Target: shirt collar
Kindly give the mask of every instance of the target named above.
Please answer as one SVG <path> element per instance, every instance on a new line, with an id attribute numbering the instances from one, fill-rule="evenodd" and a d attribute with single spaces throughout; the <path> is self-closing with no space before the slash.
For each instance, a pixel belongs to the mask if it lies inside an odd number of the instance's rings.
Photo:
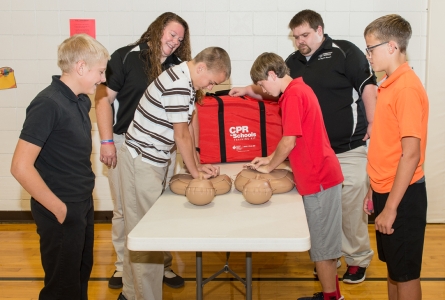
<path id="1" fill-rule="evenodd" d="M 294 79 L 288 84 L 288 85 L 282 93 L 278 101 L 279 103 L 284 100 L 283 94 L 284 95 L 288 89 L 292 88 L 293 85 L 304 83 L 303 79 L 302 77 L 298 77 Z"/>
<path id="2" fill-rule="evenodd" d="M 187 61 L 185 61 L 177 65 L 181 70 L 187 78 L 189 80 L 189 84 L 191 92 L 191 96 L 194 102 L 196 99 L 196 91 L 193 85 L 191 78 L 190 71 L 187 64 Z"/>
<path id="3" fill-rule="evenodd" d="M 172 54 L 166 58 L 166 59 L 163 63 L 164 68 L 168 68 L 170 67 L 181 63 L 181 60 L 179 58 L 178 59 L 174 53 Z"/>
<path id="4" fill-rule="evenodd" d="M 81 101 L 85 101 L 85 97 L 89 97 L 83 94 L 79 94 L 79 97 L 75 95 L 73 91 L 63 82 L 60 79 L 61 75 L 55 75 L 53 76 L 52 77 L 52 81 L 51 85 L 61 92 L 65 97 L 71 101 L 76 102 Z"/>
<path id="5" fill-rule="evenodd" d="M 188 66 L 186 61 L 179 64 L 179 66 L 182 72 L 186 75 L 187 79 L 191 82 L 191 78 L 190 71 L 188 67 Z"/>
<path id="6" fill-rule="evenodd" d="M 312 54 L 310 58 L 315 57 L 317 57 L 319 53 L 325 50 L 329 50 L 332 49 L 333 45 L 332 47 L 333 42 L 331 38 L 327 35 L 329 34 L 324 34 L 324 40 L 318 49 Z M 300 56 L 300 60 L 305 63 L 309 61 L 311 59 L 307 59 L 307 57 L 303 55 L 298 51 L 298 52 Z"/>
<path id="7" fill-rule="evenodd" d="M 405 73 L 411 70 L 411 68 L 407 62 L 406 62 L 402 64 L 390 75 L 392 76 L 386 76 L 384 79 L 384 80 L 379 87 L 380 88 L 386 88 L 399 78 L 401 76 Z"/>

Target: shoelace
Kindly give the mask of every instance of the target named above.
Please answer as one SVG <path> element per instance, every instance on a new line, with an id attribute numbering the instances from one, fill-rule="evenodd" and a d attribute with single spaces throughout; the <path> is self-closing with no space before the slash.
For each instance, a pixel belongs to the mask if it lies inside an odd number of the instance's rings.
<path id="1" fill-rule="evenodd" d="M 356 274 L 359 268 L 359 266 L 348 266 L 348 273 L 351 274 Z"/>

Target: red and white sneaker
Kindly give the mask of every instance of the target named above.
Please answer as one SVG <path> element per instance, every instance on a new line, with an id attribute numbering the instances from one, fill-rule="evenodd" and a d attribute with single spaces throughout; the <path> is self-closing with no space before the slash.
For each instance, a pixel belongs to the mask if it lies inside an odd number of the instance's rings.
<path id="1" fill-rule="evenodd" d="M 348 266 L 347 270 L 344 275 L 343 278 L 343 282 L 353 284 L 360 283 L 364 281 L 365 280 L 366 268 L 357 266 Z"/>

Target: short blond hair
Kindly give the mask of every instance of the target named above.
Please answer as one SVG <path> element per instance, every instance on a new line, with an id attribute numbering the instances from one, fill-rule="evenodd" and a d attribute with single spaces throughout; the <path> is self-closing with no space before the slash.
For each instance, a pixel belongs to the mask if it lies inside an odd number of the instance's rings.
<path id="1" fill-rule="evenodd" d="M 72 66 L 80 60 L 84 60 L 88 66 L 92 66 L 96 63 L 103 60 L 110 60 L 110 56 L 109 53 L 105 47 L 95 39 L 90 36 L 86 34 L 77 34 L 70 37 L 63 41 L 58 48 L 58 59 L 57 63 L 62 72 L 67 73 L 71 71 Z"/>
<path id="2" fill-rule="evenodd" d="M 208 47 L 203 50 L 194 57 L 193 62 L 196 63 L 202 62 L 205 63 L 209 71 L 217 72 L 221 72 L 225 73 L 225 80 L 229 79 L 231 72 L 231 61 L 229 56 L 227 52 L 223 49 L 219 47 Z"/>
<path id="3" fill-rule="evenodd" d="M 289 69 L 283 59 L 278 55 L 274 53 L 268 52 L 264 52 L 256 58 L 251 68 L 250 75 L 253 82 L 255 84 L 262 80 L 267 80 L 268 76 L 268 71 L 274 71 L 278 78 L 283 78 L 285 75 L 289 75 L 290 73 Z"/>
<path id="4" fill-rule="evenodd" d="M 364 36 L 373 35 L 375 36 L 375 38 L 383 42 L 387 42 L 391 40 L 396 41 L 402 53 L 406 52 L 407 47 L 412 34 L 412 30 L 409 22 L 399 15 L 395 14 L 390 14 L 381 17 L 377 19 L 372 22 L 365 28 L 364 32 Z"/>

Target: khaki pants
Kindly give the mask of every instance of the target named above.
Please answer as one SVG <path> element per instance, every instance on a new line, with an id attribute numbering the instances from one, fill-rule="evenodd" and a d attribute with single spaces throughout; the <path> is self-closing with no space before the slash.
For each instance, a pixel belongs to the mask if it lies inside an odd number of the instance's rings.
<path id="1" fill-rule="evenodd" d="M 113 204 L 112 233 L 112 241 L 117 257 L 115 264 L 116 270 L 122 272 L 123 270 L 123 265 L 125 242 L 125 225 L 122 204 L 122 199 L 120 185 L 119 167 L 118 165 L 113 169 L 108 169 L 108 178 Z M 125 141 L 125 138 L 124 134 L 118 135 L 113 133 L 113 137 L 117 153 L 119 156 L 119 151 Z M 172 256 L 170 252 L 164 252 L 164 270 L 170 270 L 172 263 Z M 171 177 L 174 173 L 176 155 L 176 151 L 172 155 L 172 159 L 168 169 L 168 177 L 166 181 L 168 183 Z"/>
<path id="2" fill-rule="evenodd" d="M 113 205 L 112 232 L 112 242 L 116 253 L 117 259 L 115 263 L 116 270 L 122 272 L 123 270 L 123 262 L 125 242 L 125 228 L 121 196 L 120 186 L 119 169 L 117 165 L 114 169 L 108 169 L 108 178 Z M 113 138 L 117 153 L 125 140 L 124 135 L 113 134 Z"/>
<path id="3" fill-rule="evenodd" d="M 163 168 L 153 166 L 147 163 L 142 162 L 140 155 L 135 158 L 132 157 L 126 145 L 123 145 L 119 152 L 119 160 L 118 160 L 124 219 L 125 225 L 125 232 L 127 236 L 161 195 L 163 191 L 166 178 L 167 167 Z M 126 246 L 124 252 L 123 275 L 123 295 L 129 300 L 139 299 L 162 300 L 162 285 L 164 269 L 164 257 L 163 252 L 135 251 L 130 251 Z"/>
<path id="4" fill-rule="evenodd" d="M 351 266 L 368 267 L 372 258 L 374 253 L 370 246 L 368 230 L 368 217 L 363 210 L 363 201 L 369 187 L 369 180 L 366 172 L 367 156 L 366 146 L 362 146 L 343 153 L 337 154 L 340 163 L 344 178 L 342 193 L 342 250 L 346 263 Z"/>

